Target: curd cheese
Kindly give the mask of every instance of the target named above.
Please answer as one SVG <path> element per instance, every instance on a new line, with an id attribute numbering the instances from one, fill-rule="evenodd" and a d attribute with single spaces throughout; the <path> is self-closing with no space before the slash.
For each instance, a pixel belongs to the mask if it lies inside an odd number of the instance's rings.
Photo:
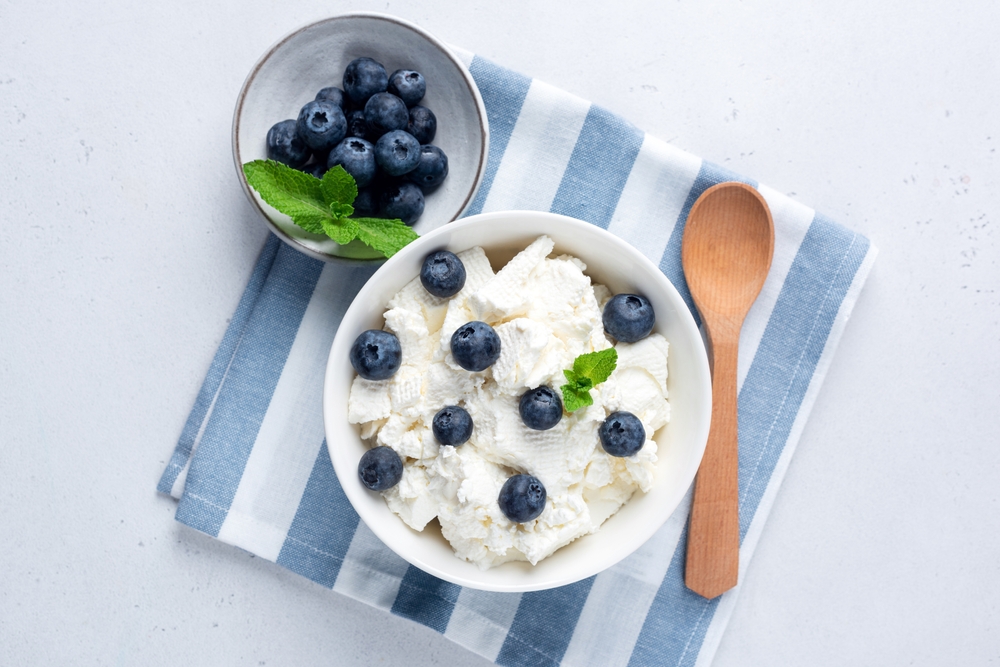
<path id="1" fill-rule="evenodd" d="M 395 333 L 402 346 L 402 365 L 392 378 L 378 382 L 355 377 L 349 400 L 349 419 L 371 445 L 390 446 L 405 463 L 401 483 L 382 493 L 389 507 L 417 532 L 435 518 L 457 555 L 486 569 L 510 560 L 525 560 L 534 564 L 579 537 L 595 531 L 639 489 L 647 491 L 653 486 L 657 447 L 651 436 L 668 422 L 670 416 L 667 387 L 667 340 L 655 333 L 635 343 L 617 343 L 618 365 L 609 379 L 591 391 L 594 404 L 565 415 L 554 428 L 540 432 L 527 428 L 520 419 L 517 401 L 526 390 L 545 384 L 558 391 L 578 355 L 613 347 L 602 326 L 602 306 L 613 295 L 604 285 L 592 284 L 583 261 L 567 255 L 552 257 L 553 240 L 542 235 L 495 274 L 482 248 L 476 247 L 458 254 L 468 274 L 462 291 L 450 298 L 437 298 L 425 290 L 418 276 L 392 298 L 385 313 L 385 329 Z M 491 324 L 501 341 L 501 353 L 494 365 L 481 372 L 464 371 L 451 356 L 450 341 L 453 331 L 475 319 Z M 533 475 L 547 488 L 546 508 L 538 518 L 518 525 L 501 512 L 497 498 L 504 481 L 518 472 Z M 610 412 L 628 410 L 642 421 L 648 440 L 637 454 L 626 458 L 610 457 L 601 447 L 597 430 Z M 438 445 L 431 428 L 435 413 L 449 404 L 465 407 L 475 423 L 470 441 L 456 447 Z"/>

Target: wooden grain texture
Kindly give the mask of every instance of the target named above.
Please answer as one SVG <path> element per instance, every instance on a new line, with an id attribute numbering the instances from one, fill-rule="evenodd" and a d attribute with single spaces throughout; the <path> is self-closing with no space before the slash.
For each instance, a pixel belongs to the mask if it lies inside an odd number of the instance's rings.
<path id="1" fill-rule="evenodd" d="M 735 586 L 738 580 L 739 556 L 737 375 L 739 334 L 745 317 L 761 289 L 770 267 L 774 245 L 773 221 L 766 202 L 754 188 L 741 183 L 722 183 L 705 191 L 691 209 L 684 232 L 682 246 L 682 264 L 690 292 L 705 325 L 712 355 L 713 398 L 711 427 L 704 457 L 697 476 L 689 527 L 685 580 L 690 589 L 707 598 L 714 598 Z"/>

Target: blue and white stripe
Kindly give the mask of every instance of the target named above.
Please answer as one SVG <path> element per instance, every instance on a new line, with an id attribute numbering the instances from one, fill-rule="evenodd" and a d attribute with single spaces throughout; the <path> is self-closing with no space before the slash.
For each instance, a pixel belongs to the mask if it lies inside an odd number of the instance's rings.
<path id="1" fill-rule="evenodd" d="M 158 488 L 179 498 L 178 521 L 278 563 L 333 590 L 423 624 L 500 665 L 580 666 L 708 665 L 738 596 L 739 587 L 710 602 L 683 587 L 683 566 L 690 495 L 660 531 L 631 557 L 595 577 L 552 591 L 517 594 L 486 593 L 443 582 L 407 564 L 378 541 L 353 510 L 338 484 L 324 443 L 321 409 L 322 363 L 344 312 L 373 269 L 321 264 L 285 246 L 270 236 Z M 659 266 L 691 304 L 680 264 L 680 242 L 688 210 L 704 189 L 725 180 L 742 180 L 760 189 L 775 219 L 776 243 L 771 273 L 742 330 L 739 376 L 741 579 L 847 320 L 876 254 L 869 241 L 773 191 L 646 135 L 619 117 L 564 92 L 462 52 L 486 102 L 491 130 L 491 149 L 483 184 L 467 214 L 506 209 L 550 210 L 587 220 L 625 238 Z"/>

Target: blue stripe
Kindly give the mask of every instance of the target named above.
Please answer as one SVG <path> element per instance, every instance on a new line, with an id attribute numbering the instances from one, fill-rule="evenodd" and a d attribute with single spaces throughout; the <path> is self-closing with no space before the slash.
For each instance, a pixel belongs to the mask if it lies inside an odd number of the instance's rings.
<path id="1" fill-rule="evenodd" d="M 593 583 L 594 576 L 577 583 L 550 590 L 523 594 L 513 621 L 495 663 L 504 667 L 557 667 L 568 646 Z"/>
<path id="2" fill-rule="evenodd" d="M 597 106 L 591 106 L 552 204 L 550 211 L 590 222 L 603 228 L 607 229 L 643 142 L 644 133 L 623 119 Z"/>
<path id="3" fill-rule="evenodd" d="M 216 353 L 170 460 L 159 481 L 157 489 L 160 493 L 169 494 L 178 476 L 190 457 L 199 432 L 226 373 L 274 261 L 280 241 L 274 234 L 268 234 L 250 279 Z"/>
<path id="4" fill-rule="evenodd" d="M 686 221 L 692 207 L 698 198 L 709 188 L 720 183 L 734 181 L 745 183 L 757 188 L 756 182 L 738 175 L 722 167 L 703 161 L 701 167 L 677 220 L 660 261 L 659 267 L 675 287 L 694 316 L 696 322 L 700 327 L 701 321 L 687 286 L 681 263 L 681 244 Z"/>
<path id="5" fill-rule="evenodd" d="M 230 506 L 258 432 L 323 265 L 321 261 L 310 258 L 282 243 L 270 273 L 235 354 L 198 448 L 198 455 L 193 458 L 176 516 L 177 520 L 212 536 L 217 536 Z"/>
<path id="6" fill-rule="evenodd" d="M 868 241 L 817 215 L 802 242 L 787 276 L 739 396 L 739 423 L 740 457 L 739 469 L 741 541 L 752 521 L 788 436 L 844 298 L 868 250 Z M 646 619 L 629 664 L 633 666 L 659 664 L 693 665 L 715 611 L 715 601 L 707 601 L 688 590 L 683 583 L 684 555 L 686 551 L 686 531 Z"/>
<path id="7" fill-rule="evenodd" d="M 469 69 L 478 87 L 486 107 L 490 136 L 489 154 L 482 182 L 476 196 L 464 213 L 463 217 L 480 213 L 505 152 L 531 83 L 531 79 L 513 71 L 499 66 L 476 55 Z"/>
<path id="8" fill-rule="evenodd" d="M 401 582 L 400 588 L 391 610 L 392 613 L 418 622 L 444 634 L 461 590 L 458 585 L 441 580 L 415 567 L 410 566 Z"/>
<path id="9" fill-rule="evenodd" d="M 298 509 L 276 563 L 331 589 L 334 584 L 359 522 L 359 518 L 343 491 L 334 472 L 325 439 L 320 448 Z"/>

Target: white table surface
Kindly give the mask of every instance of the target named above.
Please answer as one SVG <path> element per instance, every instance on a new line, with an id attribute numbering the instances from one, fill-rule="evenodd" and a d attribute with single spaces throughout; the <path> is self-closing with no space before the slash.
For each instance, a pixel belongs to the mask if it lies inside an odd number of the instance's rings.
<path id="1" fill-rule="evenodd" d="M 588 98 L 677 146 L 766 183 L 868 235 L 881 250 L 804 433 L 744 583 L 743 592 L 714 664 L 719 667 L 742 665 L 983 665 L 1000 661 L 1000 188 L 999 3 L 827 1 L 495 2 L 145 2 L 113 1 L 43 4 L 12 0 L 0 7 L 0 665 L 487 665 L 485 661 L 417 624 L 369 608 L 173 522 L 175 502 L 153 491 L 266 235 L 238 185 L 228 144 L 233 103 L 245 75 L 258 56 L 280 35 L 310 20 L 354 9 L 382 10 L 415 21 L 443 39 Z"/>

